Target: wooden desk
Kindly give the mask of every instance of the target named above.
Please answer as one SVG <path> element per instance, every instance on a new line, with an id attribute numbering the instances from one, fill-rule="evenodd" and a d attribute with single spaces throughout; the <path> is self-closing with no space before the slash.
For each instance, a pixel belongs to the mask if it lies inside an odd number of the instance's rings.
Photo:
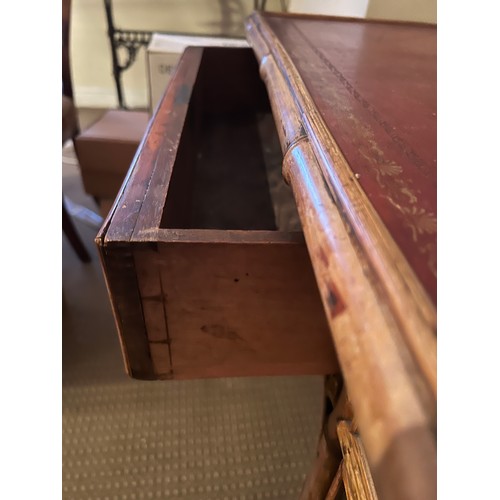
<path id="1" fill-rule="evenodd" d="M 316 17 L 254 14 L 247 22 L 248 38 L 257 57 L 249 49 L 187 48 L 150 125 L 116 201 L 97 238 L 127 369 L 131 376 L 144 379 L 316 373 L 326 375 L 324 423 L 316 460 L 301 498 L 331 498 L 342 474 L 347 492 L 373 499 L 372 472 L 378 496 L 384 499 L 428 499 L 436 497 L 436 31 L 435 26 Z M 264 152 L 273 152 L 273 143 L 281 147 L 284 179 L 290 184 L 304 233 L 278 227 L 273 216 L 273 201 L 266 182 Z M 262 121 L 272 112 L 277 129 L 260 135 Z M 360 485 L 348 482 L 364 477 Z"/>

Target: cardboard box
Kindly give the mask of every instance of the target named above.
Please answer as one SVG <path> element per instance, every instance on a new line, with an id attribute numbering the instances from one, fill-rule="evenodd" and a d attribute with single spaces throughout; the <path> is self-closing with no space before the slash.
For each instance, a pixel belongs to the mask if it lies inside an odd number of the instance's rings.
<path id="1" fill-rule="evenodd" d="M 249 47 L 248 42 L 244 39 L 227 38 L 219 37 L 197 36 L 171 35 L 154 33 L 147 49 L 147 65 L 149 92 L 149 105 L 150 113 L 152 114 L 162 96 L 181 55 L 185 48 L 189 46 L 201 46 L 240 47 Z"/>
<path id="2" fill-rule="evenodd" d="M 95 123 L 82 132 L 75 141 L 75 149 L 80 166 L 83 184 L 86 192 L 97 198 L 114 200 L 129 168 L 138 147 L 145 133 L 149 120 L 149 114 L 145 111 L 115 110 L 109 110 Z"/>

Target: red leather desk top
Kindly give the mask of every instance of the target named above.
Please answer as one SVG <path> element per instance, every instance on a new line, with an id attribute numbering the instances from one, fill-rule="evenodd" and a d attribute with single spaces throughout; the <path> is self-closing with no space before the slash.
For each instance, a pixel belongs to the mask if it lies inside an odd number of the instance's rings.
<path id="1" fill-rule="evenodd" d="M 264 15 L 267 21 L 287 51 L 331 133 L 377 212 L 431 297 L 436 302 L 436 286 L 437 174 L 436 167 L 437 151 L 436 126 L 436 26 L 389 23 L 352 22 L 325 20 L 318 18 L 282 18 L 278 15 Z"/>

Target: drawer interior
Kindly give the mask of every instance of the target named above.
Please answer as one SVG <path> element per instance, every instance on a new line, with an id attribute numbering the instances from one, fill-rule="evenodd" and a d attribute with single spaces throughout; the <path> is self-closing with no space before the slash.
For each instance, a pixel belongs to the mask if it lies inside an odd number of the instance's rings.
<path id="1" fill-rule="evenodd" d="M 193 87 L 188 110 L 174 164 L 161 221 L 160 228 L 243 230 L 300 230 L 300 224 L 291 190 L 284 182 L 281 175 L 282 153 L 265 86 L 260 77 L 257 62 L 251 49 L 205 48 L 196 80 Z"/>
<path id="2" fill-rule="evenodd" d="M 337 373 L 338 366 L 291 190 L 283 181 L 281 172 L 282 154 L 266 89 L 260 78 L 258 65 L 251 49 L 189 47 L 185 51 L 150 124 L 109 222 L 98 239 L 128 372 L 134 377 L 150 379 L 179 379 L 238 376 L 320 374 Z"/>

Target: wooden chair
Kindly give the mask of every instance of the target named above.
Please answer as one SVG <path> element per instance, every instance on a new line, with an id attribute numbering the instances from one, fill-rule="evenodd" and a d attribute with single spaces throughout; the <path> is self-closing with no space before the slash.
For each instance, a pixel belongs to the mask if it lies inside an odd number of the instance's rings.
<path id="1" fill-rule="evenodd" d="M 80 130 L 79 127 L 76 109 L 73 100 L 73 92 L 71 79 L 69 53 L 70 12 L 71 0 L 63 0 L 62 9 L 62 111 L 62 146 L 70 139 L 74 140 Z M 83 244 L 65 205 L 63 197 L 62 204 L 62 224 L 64 233 L 75 251 L 82 262 L 89 263 L 91 259 L 88 252 Z"/>

